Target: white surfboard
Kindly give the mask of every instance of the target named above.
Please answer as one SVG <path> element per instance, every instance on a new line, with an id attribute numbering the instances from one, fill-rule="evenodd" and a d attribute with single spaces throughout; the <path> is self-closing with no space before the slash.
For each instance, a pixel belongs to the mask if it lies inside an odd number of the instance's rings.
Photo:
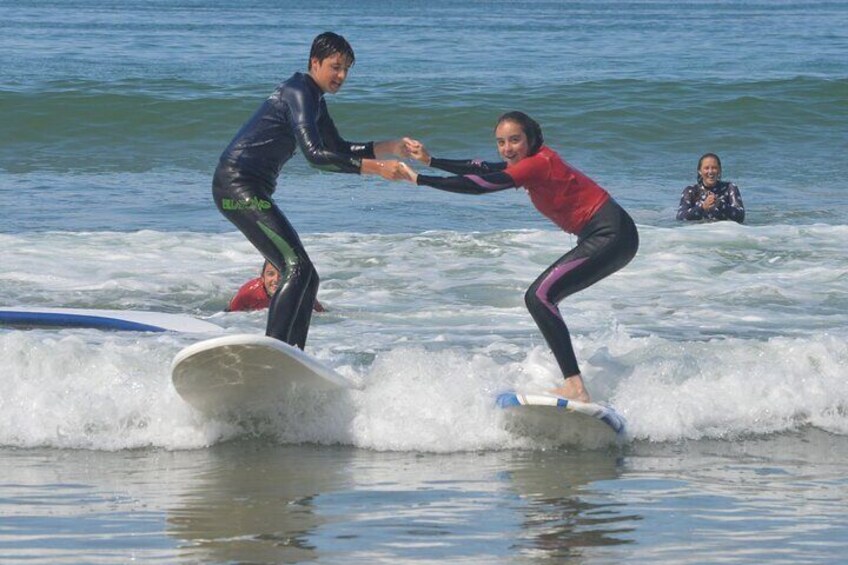
<path id="1" fill-rule="evenodd" d="M 497 405 L 506 411 L 506 426 L 511 432 L 560 445 L 572 445 L 590 448 L 598 448 L 606 445 L 620 443 L 626 436 L 626 421 L 613 407 L 592 403 L 585 403 L 567 399 L 549 394 L 522 394 L 510 392 L 500 394 L 497 399 Z"/>
<path id="2" fill-rule="evenodd" d="M 357 388 L 353 382 L 296 347 L 263 335 L 239 334 L 209 339 L 187 347 L 178 353 L 172 363 L 172 381 L 176 390 L 185 401 L 197 410 L 209 415 L 231 415 L 240 416 L 276 408 L 294 395 L 301 396 L 321 392 Z"/>
<path id="3" fill-rule="evenodd" d="M 190 333 L 217 333 L 223 331 L 221 327 L 209 322 L 185 315 L 142 311 L 95 309 L 60 308 L 48 307 L 0 307 L 0 325 L 17 329 L 41 329 L 88 328 L 104 330 L 158 332 L 172 331 Z"/>

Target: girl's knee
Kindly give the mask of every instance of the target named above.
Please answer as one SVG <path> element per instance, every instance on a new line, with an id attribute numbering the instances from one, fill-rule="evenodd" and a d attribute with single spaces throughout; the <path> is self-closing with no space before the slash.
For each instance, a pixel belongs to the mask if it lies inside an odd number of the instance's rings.
<path id="1" fill-rule="evenodd" d="M 524 301 L 526 306 L 528 310 L 532 313 L 544 306 L 544 302 L 538 295 L 538 287 L 534 284 L 525 292 L 524 297 Z"/>

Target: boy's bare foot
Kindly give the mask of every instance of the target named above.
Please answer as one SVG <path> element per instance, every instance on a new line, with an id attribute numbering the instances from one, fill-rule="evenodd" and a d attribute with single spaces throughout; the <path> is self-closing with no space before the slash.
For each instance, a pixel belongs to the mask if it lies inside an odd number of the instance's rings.
<path id="1" fill-rule="evenodd" d="M 563 385 L 551 391 L 552 394 L 571 400 L 582 402 L 590 402 L 590 397 L 585 388 L 582 378 L 580 374 L 576 374 L 566 378 Z"/>

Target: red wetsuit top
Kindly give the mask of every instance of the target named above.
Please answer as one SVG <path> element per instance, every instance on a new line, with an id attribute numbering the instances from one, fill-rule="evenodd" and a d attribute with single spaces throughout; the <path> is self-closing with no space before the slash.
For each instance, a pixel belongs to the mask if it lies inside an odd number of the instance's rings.
<path id="1" fill-rule="evenodd" d="M 591 218 L 609 198 L 609 194 L 589 177 L 567 163 L 548 147 L 542 146 L 537 153 L 520 161 L 515 165 L 507 167 L 504 172 L 514 179 L 516 185 L 526 189 L 535 207 L 543 214 L 564 230 L 577 235 Z"/>
<path id="2" fill-rule="evenodd" d="M 245 283 L 231 300 L 226 310 L 231 312 L 242 311 L 260 310 L 268 307 L 270 303 L 270 298 L 265 289 L 264 282 L 260 276 Z"/>
<path id="3" fill-rule="evenodd" d="M 503 163 L 491 163 L 465 160 L 461 161 L 432 158 L 430 165 L 463 176 L 443 177 L 419 175 L 416 183 L 452 192 L 480 194 L 511 188 L 525 187 L 535 207 L 562 229 L 573 234 L 579 234 L 592 217 L 611 198 L 607 192 L 590 178 L 560 158 L 558 154 L 546 146 L 542 146 L 537 153 L 523 159 L 510 167 Z"/>

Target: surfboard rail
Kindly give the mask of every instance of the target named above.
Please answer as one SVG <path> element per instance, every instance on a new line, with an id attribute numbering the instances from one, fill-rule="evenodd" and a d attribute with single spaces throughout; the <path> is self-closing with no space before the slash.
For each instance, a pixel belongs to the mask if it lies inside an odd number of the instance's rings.
<path id="1" fill-rule="evenodd" d="M 626 435 L 626 420 L 612 407 L 590 402 L 586 403 L 568 399 L 551 394 L 526 394 L 514 392 L 506 392 L 498 395 L 496 399 L 497 406 L 502 409 L 514 409 L 526 408 L 530 410 L 535 410 L 536 415 L 553 413 L 555 417 L 557 411 L 571 412 L 592 418 L 605 424 L 619 439 Z M 556 425 L 556 421 L 551 419 L 551 423 Z"/>

